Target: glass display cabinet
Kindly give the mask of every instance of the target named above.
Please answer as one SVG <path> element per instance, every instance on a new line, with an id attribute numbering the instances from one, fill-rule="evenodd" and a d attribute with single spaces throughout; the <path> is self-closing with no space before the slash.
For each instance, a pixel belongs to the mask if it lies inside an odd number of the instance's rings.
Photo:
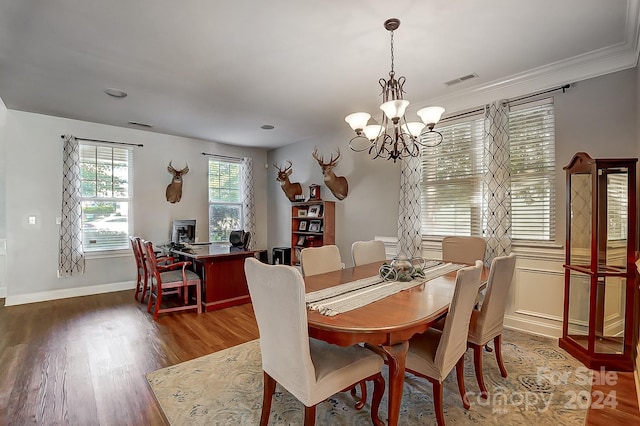
<path id="1" fill-rule="evenodd" d="M 637 327 L 635 323 L 638 313 L 638 293 L 636 265 L 636 159 L 592 159 L 587 153 L 578 152 L 564 169 L 566 173 L 567 216 L 563 332 L 558 344 L 587 367 L 594 369 L 604 368 L 620 371 L 633 371 L 633 347 L 637 338 Z"/>

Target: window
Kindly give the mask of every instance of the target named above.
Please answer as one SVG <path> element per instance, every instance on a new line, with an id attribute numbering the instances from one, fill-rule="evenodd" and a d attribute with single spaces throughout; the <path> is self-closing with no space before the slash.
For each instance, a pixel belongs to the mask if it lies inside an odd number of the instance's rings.
<path id="1" fill-rule="evenodd" d="M 509 117 L 511 177 L 512 239 L 517 240 L 537 240 L 552 241 L 555 237 L 555 126 L 553 104 L 547 100 L 545 103 L 533 105 L 526 104 L 511 111 Z"/>
<path id="2" fill-rule="evenodd" d="M 438 129 L 443 135 L 444 142 L 436 147 L 423 149 L 422 160 L 421 204 L 423 234 L 430 236 L 465 235 L 483 235 L 482 212 L 484 208 L 482 194 L 485 169 L 482 161 L 483 149 L 484 119 L 480 116 L 474 116 L 461 121 Z M 530 240 L 553 241 L 555 236 L 555 143 L 553 103 L 549 100 L 514 107 L 509 113 L 512 235 L 512 240 Z"/>
<path id="3" fill-rule="evenodd" d="M 238 162 L 229 162 L 221 161 L 210 158 L 209 163 L 208 183 L 209 195 L 209 240 L 213 242 L 229 242 L 229 235 L 232 230 L 243 229 L 242 195 L 241 180 L 241 164 Z"/>
<path id="4" fill-rule="evenodd" d="M 95 251 L 128 249 L 131 226 L 130 218 L 132 197 L 132 150 L 127 148 L 116 148 L 108 146 L 85 144 L 80 144 L 80 159 L 82 204 L 83 242 L 84 250 L 88 252 Z"/>
<path id="5" fill-rule="evenodd" d="M 482 217 L 481 204 L 482 200 L 481 189 L 483 175 L 482 156 L 482 140 L 483 128 L 482 119 L 477 118 L 473 120 L 447 126 L 437 129 L 443 136 L 443 143 L 434 148 L 423 148 L 422 165 L 421 208 L 423 229 L 430 235 L 444 236 L 455 235 L 481 235 L 481 225 Z"/>

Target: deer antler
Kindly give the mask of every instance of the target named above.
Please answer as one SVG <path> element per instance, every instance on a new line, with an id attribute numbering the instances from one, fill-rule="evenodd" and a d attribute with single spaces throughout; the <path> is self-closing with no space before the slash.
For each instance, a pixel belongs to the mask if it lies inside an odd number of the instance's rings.
<path id="1" fill-rule="evenodd" d="M 338 146 L 337 151 L 337 156 L 334 160 L 333 157 L 333 152 L 331 155 L 330 162 L 329 160 L 329 165 L 335 165 L 338 160 L 340 157 L 340 150 Z"/>
<path id="2" fill-rule="evenodd" d="M 314 150 L 312 154 L 313 158 L 317 160 L 322 166 L 323 163 L 323 157 L 319 157 L 318 154 L 317 147 L 314 147 Z"/>

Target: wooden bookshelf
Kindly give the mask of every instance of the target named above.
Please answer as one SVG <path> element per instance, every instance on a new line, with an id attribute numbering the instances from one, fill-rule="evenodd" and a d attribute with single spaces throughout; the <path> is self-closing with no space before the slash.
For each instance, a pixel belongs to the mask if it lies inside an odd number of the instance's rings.
<path id="1" fill-rule="evenodd" d="M 299 254 L 302 249 L 306 247 L 317 247 L 331 244 L 335 244 L 335 202 L 316 200 L 317 201 L 295 202 L 292 203 L 291 217 L 291 248 L 292 246 L 291 259 L 292 265 L 299 265 Z"/>

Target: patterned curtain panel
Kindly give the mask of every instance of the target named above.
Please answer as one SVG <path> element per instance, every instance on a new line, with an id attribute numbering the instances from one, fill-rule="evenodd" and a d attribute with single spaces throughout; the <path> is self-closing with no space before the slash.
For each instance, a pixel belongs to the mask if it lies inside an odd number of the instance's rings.
<path id="1" fill-rule="evenodd" d="M 420 158 L 409 157 L 401 160 L 401 171 L 400 194 L 399 212 L 398 221 L 398 243 L 397 254 L 401 254 L 411 257 L 421 256 L 422 250 L 421 223 L 420 185 L 421 175 L 421 162 Z"/>
<path id="2" fill-rule="evenodd" d="M 511 196 L 510 189 L 511 185 L 510 166 L 508 105 L 501 101 L 496 101 L 485 107 L 484 132 L 484 154 L 483 159 L 486 172 L 484 179 L 483 201 L 485 206 L 483 210 L 483 223 L 485 227 L 485 238 L 487 242 L 487 255 L 485 261 L 489 266 L 493 258 L 510 254 L 511 250 Z"/>
<path id="3" fill-rule="evenodd" d="M 252 158 L 244 157 L 241 163 L 241 179 L 242 191 L 243 217 L 244 229 L 252 234 L 249 243 L 249 249 L 252 249 L 255 245 L 256 228 L 255 211 L 255 204 L 253 176 Z"/>
<path id="4" fill-rule="evenodd" d="M 62 210 L 60 231 L 58 277 L 67 277 L 84 273 L 85 261 L 82 239 L 81 180 L 79 158 L 79 144 L 73 136 L 65 136 L 63 152 Z"/>

